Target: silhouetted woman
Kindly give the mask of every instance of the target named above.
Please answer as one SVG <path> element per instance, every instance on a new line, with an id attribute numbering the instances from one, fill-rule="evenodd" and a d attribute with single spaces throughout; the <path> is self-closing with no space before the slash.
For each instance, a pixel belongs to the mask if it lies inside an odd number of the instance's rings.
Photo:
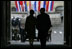
<path id="1" fill-rule="evenodd" d="M 35 37 L 35 28 L 36 22 L 36 18 L 33 16 L 34 12 L 33 10 L 30 10 L 30 15 L 27 17 L 25 25 L 25 29 L 27 33 L 27 37 L 29 38 L 29 42 L 31 46 L 33 46 L 33 42 Z"/>

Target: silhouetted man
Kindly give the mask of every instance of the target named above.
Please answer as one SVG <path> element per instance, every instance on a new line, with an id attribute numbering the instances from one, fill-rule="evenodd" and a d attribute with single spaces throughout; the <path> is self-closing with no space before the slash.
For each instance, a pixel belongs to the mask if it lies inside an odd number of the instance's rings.
<path id="1" fill-rule="evenodd" d="M 27 36 L 29 39 L 30 45 L 33 46 L 33 42 L 35 37 L 35 28 L 36 22 L 36 18 L 33 16 L 34 12 L 33 10 L 30 10 L 30 14 L 27 18 L 26 20 L 25 29 L 27 32 Z"/>
<path id="2" fill-rule="evenodd" d="M 46 38 L 48 34 L 48 30 L 49 30 L 51 26 L 51 22 L 48 14 L 45 13 L 45 9 L 43 8 L 42 8 L 40 10 L 41 15 L 40 13 L 37 17 L 37 24 L 38 34 L 38 38 L 39 38 L 41 43 L 41 47 L 45 48 L 44 47 L 46 46 Z"/>

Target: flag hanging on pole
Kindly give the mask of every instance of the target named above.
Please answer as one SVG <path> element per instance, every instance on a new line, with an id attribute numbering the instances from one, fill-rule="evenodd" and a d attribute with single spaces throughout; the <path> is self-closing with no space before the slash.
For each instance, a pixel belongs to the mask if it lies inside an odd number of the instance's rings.
<path id="1" fill-rule="evenodd" d="M 40 11 L 40 2 L 42 1 L 39 1 L 38 4 L 38 11 Z"/>
<path id="2" fill-rule="evenodd" d="M 38 1 L 36 1 L 36 9 L 38 12 Z"/>
<path id="3" fill-rule="evenodd" d="M 35 3 L 34 5 L 35 1 L 30 2 L 32 3 L 32 10 L 36 11 L 35 10 Z"/>
<path id="4" fill-rule="evenodd" d="M 52 11 L 53 11 L 54 1 L 49 1 L 49 10 L 48 8 L 49 12 Z"/>
<path id="5" fill-rule="evenodd" d="M 47 1 L 46 4 L 46 11 L 48 11 L 49 5 L 49 1 Z"/>
<path id="6" fill-rule="evenodd" d="M 23 10 L 25 13 L 25 1 L 23 1 Z"/>
<path id="7" fill-rule="evenodd" d="M 15 1 L 16 9 L 16 11 L 20 12 L 21 10 L 20 11 L 20 6 L 19 1 Z"/>
<path id="8" fill-rule="evenodd" d="M 31 1 L 29 1 L 29 10 L 31 10 Z"/>
<path id="9" fill-rule="evenodd" d="M 20 11 L 21 13 L 21 8 L 19 0 L 18 3 Z"/>
<path id="10" fill-rule="evenodd" d="M 25 0 L 25 11 L 27 11 L 27 4 Z"/>
<path id="11" fill-rule="evenodd" d="M 37 11 L 36 6 L 36 0 L 34 3 L 35 6 L 34 7 L 35 10 L 33 11 Z"/>
<path id="12" fill-rule="evenodd" d="M 20 5 L 21 11 L 23 11 L 23 1 L 19 1 Z"/>
<path id="13" fill-rule="evenodd" d="M 54 1 L 52 1 L 52 4 L 51 11 L 53 11 Z"/>
<path id="14" fill-rule="evenodd" d="M 29 7 L 29 1 L 27 1 L 27 10 L 28 12 L 30 8 Z"/>
<path id="15" fill-rule="evenodd" d="M 16 9 L 16 11 L 19 11 L 18 4 L 17 6 L 17 1 L 15 1 Z"/>
<path id="16" fill-rule="evenodd" d="M 44 1 L 43 9 L 44 7 L 45 9 L 46 3 L 46 1 Z"/>
<path id="17" fill-rule="evenodd" d="M 40 8 L 43 8 L 44 2 L 45 1 L 41 1 Z"/>

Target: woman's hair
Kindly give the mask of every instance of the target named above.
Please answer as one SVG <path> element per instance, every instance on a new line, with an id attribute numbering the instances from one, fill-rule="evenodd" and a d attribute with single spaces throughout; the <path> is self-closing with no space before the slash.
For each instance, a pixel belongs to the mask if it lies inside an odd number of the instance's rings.
<path id="1" fill-rule="evenodd" d="M 32 10 L 30 10 L 30 14 L 34 14 L 34 11 Z"/>

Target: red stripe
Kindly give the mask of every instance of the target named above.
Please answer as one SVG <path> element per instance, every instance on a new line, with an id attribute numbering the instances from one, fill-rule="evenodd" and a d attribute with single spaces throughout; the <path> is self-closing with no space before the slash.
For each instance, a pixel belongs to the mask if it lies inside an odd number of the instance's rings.
<path id="1" fill-rule="evenodd" d="M 17 3 L 17 1 L 15 1 L 15 4 L 18 11 L 19 11 Z"/>
<path id="2" fill-rule="evenodd" d="M 38 5 L 38 11 L 40 11 L 40 0 L 38 3 L 39 7 Z"/>
<path id="3" fill-rule="evenodd" d="M 31 11 L 31 1 L 29 1 L 29 7 Z"/>
<path id="4" fill-rule="evenodd" d="M 53 12 L 54 1 L 52 1 L 52 9 L 51 9 Z"/>
<path id="5" fill-rule="evenodd" d="M 48 11 L 49 5 L 49 0 L 48 3 L 46 5 L 46 11 Z"/>
<path id="6" fill-rule="evenodd" d="M 22 4 L 23 6 L 23 2 L 21 1 L 19 1 L 21 6 Z"/>

